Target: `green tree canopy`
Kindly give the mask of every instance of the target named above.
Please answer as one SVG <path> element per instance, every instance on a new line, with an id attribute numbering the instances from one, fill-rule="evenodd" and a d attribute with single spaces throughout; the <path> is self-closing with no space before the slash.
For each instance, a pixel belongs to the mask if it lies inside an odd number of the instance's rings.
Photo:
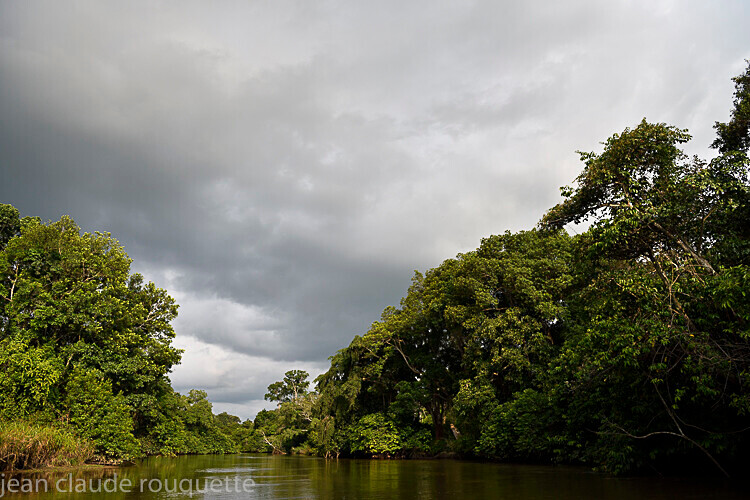
<path id="1" fill-rule="evenodd" d="M 145 283 L 140 275 L 130 273 L 130 260 L 118 242 L 105 233 L 81 233 L 80 229 L 68 216 L 55 223 L 42 224 L 38 219 L 19 219 L 17 210 L 5 205 L 0 208 L 2 215 L 3 244 L 0 251 L 0 361 L 4 374 L 0 381 L 0 418 L 25 418 L 42 412 L 52 419 L 61 412 L 75 373 L 97 373 L 103 391 L 122 397 L 130 418 L 132 411 L 136 427 L 168 383 L 167 374 L 180 359 L 181 351 L 171 346 L 174 333 L 170 323 L 177 315 L 177 306 L 172 298 L 152 283 Z"/>
<path id="2" fill-rule="evenodd" d="M 731 112 L 730 121 L 726 123 L 716 122 L 715 127 L 718 136 L 711 146 L 717 149 L 722 153 L 727 153 L 733 151 L 747 152 L 750 147 L 750 60 L 745 72 L 738 76 L 733 78 L 735 85 L 734 102 L 734 106 Z"/>
<path id="3" fill-rule="evenodd" d="M 279 403 L 290 402 L 295 402 L 299 400 L 307 394 L 310 383 L 308 380 L 309 374 L 302 370 L 291 370 L 286 372 L 283 380 L 275 382 L 268 386 L 268 392 L 265 396 L 265 399 Z"/>

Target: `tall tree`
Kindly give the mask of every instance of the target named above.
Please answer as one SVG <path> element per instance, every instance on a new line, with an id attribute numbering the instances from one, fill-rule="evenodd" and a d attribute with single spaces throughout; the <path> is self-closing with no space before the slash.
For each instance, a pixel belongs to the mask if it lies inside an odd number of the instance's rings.
<path id="1" fill-rule="evenodd" d="M 307 394 L 310 383 L 308 380 L 309 375 L 306 371 L 300 370 L 291 370 L 286 372 L 282 381 L 278 381 L 273 383 L 268 386 L 268 392 L 265 396 L 265 399 L 276 402 L 280 404 L 287 402 L 296 402 Z"/>
<path id="2" fill-rule="evenodd" d="M 734 106 L 731 112 L 730 120 L 726 123 L 718 122 L 714 125 L 718 136 L 711 146 L 717 149 L 722 153 L 727 153 L 733 151 L 747 152 L 750 147 L 750 61 L 748 61 L 748 67 L 744 73 L 733 78 L 735 84 L 734 101 Z"/>
<path id="3" fill-rule="evenodd" d="M 638 127 L 610 137 L 601 154 L 582 153 L 585 167 L 574 188 L 564 189 L 566 200 L 546 214 L 542 226 L 559 227 L 567 222 L 594 221 L 585 238 L 581 239 L 588 257 L 596 266 L 583 310 L 580 342 L 576 343 L 575 356 L 589 371 L 589 383 L 602 373 L 610 371 L 609 384 L 623 394 L 634 396 L 629 410 L 619 406 L 613 392 L 607 396 L 612 411 L 600 414 L 614 432 L 635 439 L 672 436 L 702 451 L 718 465 L 711 451 L 726 449 L 746 407 L 750 346 L 744 316 L 748 303 L 742 292 L 749 268 L 730 257 L 745 238 L 746 229 L 736 219 L 748 199 L 747 162 L 742 153 L 728 153 L 708 164 L 697 159 L 689 160 L 678 146 L 690 139 L 686 132 L 663 124 L 650 124 L 644 120 Z M 629 383 L 640 379 L 652 392 L 639 394 Z M 640 408 L 642 415 L 637 417 L 634 408 Z M 718 409 L 706 414 L 706 407 Z M 735 250 L 725 248 L 728 241 Z"/>
<path id="4" fill-rule="evenodd" d="M 181 351 L 171 346 L 174 333 L 171 324 L 177 313 L 177 305 L 167 293 L 130 271 L 130 260 L 118 242 L 105 233 L 83 233 L 69 216 L 48 225 L 31 218 L 18 219 L 16 212 L 3 205 L 2 230 L 7 241 L 0 250 L 0 361 L 4 374 L 0 381 L 0 417 L 21 418 L 40 413 L 55 419 L 65 407 L 65 397 L 74 373 L 87 372 L 100 379 L 100 383 L 77 384 L 78 392 L 99 387 L 122 399 L 134 416 L 136 433 L 145 433 L 138 423 L 157 406 L 157 398 L 169 384 L 167 374 L 180 359 Z"/>

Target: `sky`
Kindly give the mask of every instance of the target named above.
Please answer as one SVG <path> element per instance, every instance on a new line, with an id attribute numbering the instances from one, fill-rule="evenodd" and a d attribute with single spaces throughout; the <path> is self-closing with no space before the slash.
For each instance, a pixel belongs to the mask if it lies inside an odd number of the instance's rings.
<path id="1" fill-rule="evenodd" d="M 582 168 L 576 150 L 601 151 L 601 141 L 645 119 L 689 129 L 694 138 L 685 150 L 705 158 L 712 156 L 713 122 L 728 120 L 733 88 L 731 77 L 742 72 L 750 55 L 750 4 L 745 0 L 708 2 L 644 0 L 502 1 L 160 1 L 156 2 L 0 0 L 0 201 L 49 221 L 68 214 L 86 231 L 109 231 L 133 258 L 132 268 L 173 295 L 180 305 L 174 344 L 186 351 L 170 376 L 176 390 L 206 389 L 216 412 L 227 411 L 246 419 L 273 405 L 263 400 L 266 387 L 291 369 L 305 369 L 314 377 L 327 369 L 329 356 L 366 331 L 387 305 L 398 305 L 414 273 L 477 247 L 483 236 L 532 228 L 545 211 L 560 201 L 559 187 L 571 183 Z"/>

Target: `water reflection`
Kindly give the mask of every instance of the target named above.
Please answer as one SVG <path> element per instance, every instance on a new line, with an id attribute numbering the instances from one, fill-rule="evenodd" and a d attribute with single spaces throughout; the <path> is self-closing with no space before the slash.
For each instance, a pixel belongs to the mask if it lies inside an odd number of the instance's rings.
<path id="1" fill-rule="evenodd" d="M 4 476 L 4 498 L 75 498 L 79 499 L 188 498 L 234 499 L 239 498 L 274 499 L 407 499 L 517 499 L 521 500 L 598 498 L 659 500 L 673 497 L 685 500 L 703 498 L 732 499 L 748 498 L 743 485 L 717 480 L 705 480 L 642 478 L 613 478 L 592 473 L 579 468 L 524 466 L 444 460 L 384 461 L 374 460 L 327 460 L 311 457 L 256 455 L 231 455 L 227 456 L 189 456 L 170 458 L 151 457 L 132 467 L 116 468 L 91 468 Z M 11 479 L 16 479 L 16 486 L 27 480 L 36 485 L 32 493 L 9 493 L 7 486 Z M 47 493 L 38 485 L 47 483 Z"/>

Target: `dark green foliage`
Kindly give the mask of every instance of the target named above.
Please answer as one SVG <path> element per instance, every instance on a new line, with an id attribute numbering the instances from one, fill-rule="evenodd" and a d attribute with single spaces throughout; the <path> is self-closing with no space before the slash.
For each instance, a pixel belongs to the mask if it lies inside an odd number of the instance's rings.
<path id="1" fill-rule="evenodd" d="M 317 394 L 309 392 L 308 372 L 299 370 L 292 370 L 285 373 L 284 379 L 269 385 L 266 399 L 277 402 L 279 406 L 274 410 L 263 410 L 258 413 L 253 423 L 243 424 L 248 428 L 243 441 L 243 451 L 261 451 L 279 454 L 292 453 L 313 453 L 319 450 L 323 455 L 322 446 L 316 447 L 310 437 L 314 435 L 316 442 L 327 443 L 326 424 L 313 417 L 313 409 L 317 400 Z"/>
<path id="2" fill-rule="evenodd" d="M 265 399 L 279 403 L 290 402 L 295 402 L 306 395 L 310 384 L 308 380 L 309 374 L 301 370 L 293 370 L 286 372 L 284 379 L 268 386 L 268 392 L 265 396 Z"/>
<path id="3" fill-rule="evenodd" d="M 0 204 L 0 249 L 4 248 L 8 241 L 19 233 L 21 225 L 19 211 L 14 207 L 7 204 Z"/>
<path id="4" fill-rule="evenodd" d="M 396 426 L 398 439 L 389 439 L 387 443 L 400 442 L 400 448 L 387 447 L 387 453 L 412 454 L 431 453 L 447 434 L 460 433 L 458 449 L 472 450 L 482 431 L 482 422 L 490 416 L 498 404 L 513 397 L 515 392 L 535 382 L 543 374 L 560 341 L 567 312 L 563 298 L 572 281 L 568 268 L 570 263 L 570 238 L 563 233 L 531 231 L 517 234 L 508 233 L 486 239 L 477 251 L 461 255 L 422 275 L 417 273 L 399 309 L 389 308 L 364 337 L 356 337 L 349 347 L 332 356 L 332 368 L 318 379 L 320 419 L 331 418 L 335 423 L 332 441 L 339 443 L 338 452 L 380 454 L 361 444 L 362 425 L 380 415 Z M 429 428 L 432 438 L 425 439 Z"/>
<path id="5" fill-rule="evenodd" d="M 607 140 L 601 153 L 581 153 L 584 169 L 573 187 L 563 188 L 564 201 L 546 213 L 537 230 L 489 237 L 476 249 L 415 277 L 399 308 L 387 308 L 378 322 L 331 358 L 331 368 L 318 379 L 317 423 L 323 430 L 315 432 L 321 452 L 397 455 L 451 448 L 464 454 L 508 460 L 586 463 L 616 474 L 648 467 L 666 471 L 678 467 L 726 473 L 750 460 L 750 390 L 750 208 L 748 141 L 749 68 L 737 79 L 731 122 L 717 125 L 719 156 L 709 162 L 687 158 L 680 147 L 691 138 L 686 131 L 663 124 L 642 123 Z M 570 222 L 589 222 L 589 229 L 574 239 L 559 231 Z M 429 428 L 434 444 L 407 445 L 407 437 Z"/>
<path id="6" fill-rule="evenodd" d="M 734 107 L 731 113 L 731 117 L 728 123 L 717 122 L 714 127 L 717 132 L 717 138 L 711 146 L 723 153 L 727 153 L 733 151 L 747 152 L 750 147 L 750 63 L 744 74 L 738 76 L 732 79 L 735 83 L 734 103 Z"/>
<path id="7" fill-rule="evenodd" d="M 65 426 L 103 457 L 127 457 L 142 453 L 224 453 L 242 451 L 388 457 L 431 455 L 445 451 L 495 459 L 588 464 L 615 474 L 643 469 L 735 472 L 750 461 L 750 181 L 748 175 L 750 65 L 737 79 L 732 120 L 716 125 L 719 156 L 708 162 L 686 156 L 680 147 L 691 138 L 685 130 L 645 121 L 606 140 L 601 153 L 581 153 L 584 169 L 572 187 L 563 188 L 564 201 L 548 211 L 535 230 L 486 237 L 475 251 L 461 254 L 422 274 L 417 272 L 399 307 L 387 307 L 369 330 L 332 356 L 330 369 L 316 380 L 316 391 L 309 392 L 308 373 L 294 369 L 269 387 L 265 398 L 278 404 L 275 410 L 262 410 L 251 423 L 225 413 L 215 416 L 205 391 L 175 394 L 166 376 L 181 354 L 170 346 L 177 307 L 167 293 L 129 272 L 130 261 L 118 243 L 105 234 L 83 234 L 67 216 L 51 225 L 20 216 L 13 207 L 0 204 L 0 421 L 30 419 Z M 571 238 L 563 229 L 567 223 L 589 222 L 586 232 Z"/>
<path id="8" fill-rule="evenodd" d="M 233 424 L 238 428 L 240 420 L 234 421 L 225 417 L 220 421 L 212 412 L 212 405 L 207 399 L 206 391 L 191 390 L 187 396 L 181 396 L 181 419 L 185 426 L 186 432 L 186 449 L 193 453 L 230 453 L 239 451 L 238 447 L 231 437 Z M 222 432 L 227 430 L 229 433 Z"/>
<path id="9" fill-rule="evenodd" d="M 375 413 L 362 416 L 351 430 L 351 440 L 352 444 L 351 451 L 355 452 L 360 451 L 374 455 L 387 455 L 395 452 L 401 449 L 401 440 L 395 423 L 381 413 Z"/>
<path id="10" fill-rule="evenodd" d="M 139 444 L 133 434 L 133 423 L 128 406 L 123 395 L 113 393 L 111 382 L 98 372 L 77 370 L 71 374 L 65 388 L 66 396 L 64 404 L 66 416 L 70 423 L 81 435 L 94 443 L 98 453 L 107 458 L 122 458 L 129 459 L 139 454 Z"/>
<path id="11" fill-rule="evenodd" d="M 44 224 L 37 218 L 20 218 L 18 211 L 9 205 L 0 205 L 0 420 L 17 422 L 31 419 L 62 429 L 60 435 L 77 436 L 85 450 L 92 442 L 98 460 L 127 459 L 147 453 L 224 453 L 238 451 L 245 436 L 240 423 L 227 417 L 214 417 L 204 392 L 191 392 L 187 397 L 174 393 L 166 376 L 180 359 L 181 351 L 170 346 L 174 335 L 171 324 L 177 313 L 177 305 L 165 291 L 129 272 L 130 260 L 118 243 L 107 234 L 81 234 L 79 227 L 67 216 L 57 222 Z"/>

